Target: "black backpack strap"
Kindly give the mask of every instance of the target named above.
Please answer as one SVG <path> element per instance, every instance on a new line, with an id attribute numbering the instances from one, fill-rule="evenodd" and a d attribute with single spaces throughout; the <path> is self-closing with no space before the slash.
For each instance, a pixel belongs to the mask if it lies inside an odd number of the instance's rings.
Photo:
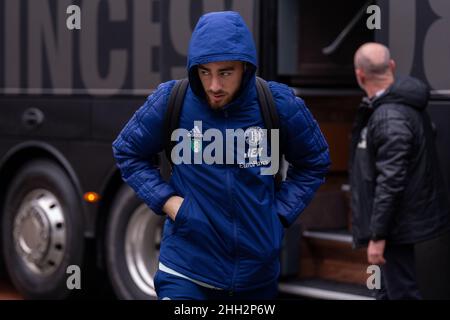
<path id="1" fill-rule="evenodd" d="M 278 115 L 271 91 L 266 81 L 259 77 L 256 77 L 256 86 L 262 114 L 265 124 L 265 125 L 268 130 L 275 129 L 280 129 L 280 124 Z"/>
<path id="2" fill-rule="evenodd" d="M 271 137 L 270 130 L 275 129 L 280 129 L 280 138 L 281 140 L 281 131 L 279 118 L 275 103 L 270 89 L 267 82 L 260 77 L 256 77 L 256 85 L 261 111 L 265 125 L 267 130 L 268 138 L 268 143 L 271 144 Z M 281 186 L 282 176 L 279 169 L 275 177 L 275 184 L 277 189 Z M 282 149 L 282 144 L 280 140 L 279 151 L 280 153 L 279 159 L 281 162 Z"/>
<path id="3" fill-rule="evenodd" d="M 175 143 L 171 139 L 172 132 L 178 128 L 180 115 L 184 100 L 185 94 L 187 90 L 189 82 L 188 79 L 180 79 L 182 80 L 177 80 L 171 91 L 170 96 L 168 101 L 167 110 L 165 115 L 163 131 L 164 133 L 164 149 L 167 160 L 172 164 L 171 157 L 171 151 Z"/>

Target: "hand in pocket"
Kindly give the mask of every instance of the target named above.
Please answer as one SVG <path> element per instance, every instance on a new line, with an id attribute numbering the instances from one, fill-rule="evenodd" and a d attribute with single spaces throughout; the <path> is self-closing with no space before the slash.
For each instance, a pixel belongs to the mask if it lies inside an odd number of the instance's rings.
<path id="1" fill-rule="evenodd" d="M 166 202 L 163 207 L 163 211 L 170 217 L 172 221 L 175 221 L 179 211 L 184 201 L 184 198 L 177 196 L 171 196 Z"/>

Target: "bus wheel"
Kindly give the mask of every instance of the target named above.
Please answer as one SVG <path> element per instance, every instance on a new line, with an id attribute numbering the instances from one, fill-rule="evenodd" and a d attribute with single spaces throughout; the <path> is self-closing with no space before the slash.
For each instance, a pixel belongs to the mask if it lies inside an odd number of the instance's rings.
<path id="1" fill-rule="evenodd" d="M 155 214 L 140 200 L 136 196 L 133 190 L 124 184 L 119 191 L 112 205 L 112 210 L 107 224 L 106 241 L 106 250 L 108 274 L 116 296 L 120 299 L 156 299 L 153 280 L 158 264 L 159 250 L 164 219 Z"/>
<path id="2" fill-rule="evenodd" d="M 84 239 L 82 225 L 82 214 L 80 207 L 79 198 L 70 180 L 62 168 L 52 161 L 41 159 L 26 164 L 14 178 L 8 189 L 2 220 L 2 240 L 4 259 L 7 271 L 13 283 L 25 298 L 36 299 L 61 299 L 67 297 L 71 291 L 68 287 L 68 266 L 73 265 L 81 267 Z M 72 283 L 76 289 L 77 283 L 75 278 Z"/>

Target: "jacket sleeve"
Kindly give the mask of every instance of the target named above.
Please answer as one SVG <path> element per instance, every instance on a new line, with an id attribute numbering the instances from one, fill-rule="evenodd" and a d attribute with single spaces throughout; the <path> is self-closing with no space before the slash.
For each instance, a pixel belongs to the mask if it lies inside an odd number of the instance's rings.
<path id="1" fill-rule="evenodd" d="M 409 126 L 407 118 L 399 110 L 384 108 L 382 105 L 374 114 L 369 124 L 369 133 L 372 138 L 373 152 L 375 160 L 376 181 L 372 211 L 370 229 L 372 238 L 385 239 L 389 232 L 389 224 L 393 217 L 399 198 L 401 198 L 405 188 L 408 171 L 408 165 L 412 150 L 413 140 L 413 132 Z"/>
<path id="2" fill-rule="evenodd" d="M 317 123 L 312 116 L 310 112 L 301 99 L 295 96 L 291 89 L 286 86 L 282 86 L 281 88 L 273 89 L 274 97 L 279 111 L 281 127 L 283 150 L 286 160 L 290 163 L 286 179 L 281 185 L 281 189 L 276 193 L 275 205 L 280 219 L 285 227 L 290 226 L 310 202 L 319 186 L 324 183 L 326 174 L 330 165 L 329 151 L 328 146 L 323 136 Z"/>
<path id="3" fill-rule="evenodd" d="M 155 165 L 154 160 L 156 156 L 163 148 L 163 125 L 164 117 L 167 106 L 167 101 L 174 83 L 175 82 L 171 81 L 160 85 L 153 94 L 150 95 L 147 100 L 135 113 L 122 130 L 117 138 L 113 143 L 113 152 L 117 166 L 120 170 L 123 180 L 136 192 L 137 196 L 141 199 L 158 215 L 163 215 L 162 208 L 168 198 L 176 194 L 175 190 L 167 183 L 163 180 L 158 169 Z"/>

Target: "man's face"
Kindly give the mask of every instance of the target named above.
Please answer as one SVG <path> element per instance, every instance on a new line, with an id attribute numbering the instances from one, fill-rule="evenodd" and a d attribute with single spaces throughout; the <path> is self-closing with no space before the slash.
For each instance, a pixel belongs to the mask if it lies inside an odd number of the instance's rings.
<path id="1" fill-rule="evenodd" d="M 244 69 L 244 64 L 240 61 L 225 61 L 221 62 L 214 62 L 198 66 L 198 74 L 204 88 L 209 105 L 214 109 L 218 109 L 221 108 L 233 100 L 241 85 Z"/>

